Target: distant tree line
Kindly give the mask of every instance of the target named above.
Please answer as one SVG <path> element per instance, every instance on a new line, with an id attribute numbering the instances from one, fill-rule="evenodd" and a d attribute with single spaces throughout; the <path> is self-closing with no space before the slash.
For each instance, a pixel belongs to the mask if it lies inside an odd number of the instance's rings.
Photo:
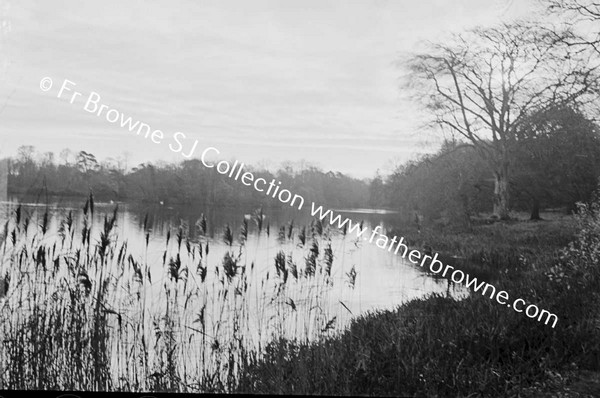
<path id="1" fill-rule="evenodd" d="M 23 146 L 18 149 L 17 156 L 9 159 L 8 189 L 10 194 L 36 196 L 86 196 L 91 189 L 96 197 L 106 200 L 125 200 L 172 204 L 200 204 L 232 206 L 259 205 L 279 207 L 280 203 L 230 178 L 204 166 L 199 159 L 186 160 L 178 164 L 158 163 L 144 163 L 127 171 L 124 159 L 108 159 L 100 162 L 92 153 L 84 151 L 74 153 L 67 149 L 62 151 L 57 162 L 53 152 L 37 153 L 33 146 Z M 331 207 L 350 207 L 363 206 L 369 201 L 369 182 L 349 177 L 341 173 L 325 172 L 313 165 L 285 163 L 276 173 L 245 166 L 258 177 L 262 177 L 269 181 L 274 178 L 280 181 L 285 188 L 310 200 L 326 204 Z"/>

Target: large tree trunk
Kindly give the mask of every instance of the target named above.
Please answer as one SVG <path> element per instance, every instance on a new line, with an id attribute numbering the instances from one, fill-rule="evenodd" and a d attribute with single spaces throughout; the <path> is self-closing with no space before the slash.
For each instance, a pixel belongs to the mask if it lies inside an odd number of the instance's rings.
<path id="1" fill-rule="evenodd" d="M 494 201 L 493 212 L 494 216 L 502 220 L 505 220 L 509 219 L 509 200 L 508 177 L 508 165 L 503 163 L 494 173 L 495 180 L 494 193 Z"/>
<path id="2" fill-rule="evenodd" d="M 541 220 L 540 213 L 540 203 L 538 199 L 534 197 L 532 200 L 532 208 L 531 213 L 530 220 Z"/>

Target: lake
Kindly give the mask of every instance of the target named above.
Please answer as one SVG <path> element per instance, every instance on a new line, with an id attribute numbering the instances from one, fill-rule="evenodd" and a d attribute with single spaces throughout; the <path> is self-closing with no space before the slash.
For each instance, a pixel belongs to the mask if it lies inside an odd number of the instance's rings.
<path id="1" fill-rule="evenodd" d="M 2 272 L 13 272 L 12 280 L 32 291 L 42 288 L 47 298 L 43 304 L 60 307 L 77 282 L 90 297 L 89 304 L 99 301 L 90 291 L 102 296 L 105 315 L 110 337 L 108 345 L 114 377 L 131 379 L 132 358 L 136 352 L 145 359 L 133 372 L 143 380 L 159 362 L 164 352 L 178 352 L 178 367 L 183 374 L 203 375 L 207 372 L 226 373 L 226 362 L 233 352 L 240 356 L 247 349 L 260 349 L 276 338 L 315 339 L 343 330 L 353 318 L 371 311 L 395 308 L 406 301 L 434 293 L 460 298 L 468 294 L 462 286 L 450 285 L 446 280 L 434 279 L 396 255 L 335 228 L 317 222 L 306 212 L 291 209 L 269 210 L 172 206 L 119 203 L 114 226 L 109 222 L 117 203 L 95 203 L 93 216 L 83 211 L 84 200 L 54 198 L 48 205 L 22 200 L 21 218 L 31 220 L 23 239 L 13 244 L 12 254 L 29 247 L 38 256 L 17 271 L 4 265 Z M 396 213 L 375 209 L 341 209 L 340 213 L 371 228 L 381 224 L 383 230 L 400 222 Z M 0 202 L 1 220 L 14 217 L 19 201 Z M 55 262 L 54 270 L 39 272 L 39 247 Z M 40 230 L 46 210 L 49 214 L 46 234 Z M 80 233 L 90 226 L 89 245 Z M 70 212 L 73 227 L 65 227 Z M 20 309 L 21 298 L 11 305 Z M 149 349 L 147 341 L 155 341 L 155 346 Z"/>
<path id="2" fill-rule="evenodd" d="M 448 294 L 448 285 L 446 281 L 430 277 L 405 259 L 377 247 L 374 243 L 358 242 L 355 237 L 336 234 L 331 237 L 336 266 L 331 273 L 338 278 L 355 266 L 357 271 L 356 288 L 357 294 L 346 304 L 356 315 L 374 309 L 391 309 L 408 300 L 432 293 Z M 169 206 L 141 204 L 96 202 L 96 226 L 100 225 L 104 216 L 113 212 L 118 204 L 118 217 L 116 229 L 121 237 L 127 240 L 129 248 L 141 255 L 144 251 L 145 232 L 142 227 L 147 214 L 150 235 L 148 259 L 155 271 L 160 263 L 167 231 L 175 234 L 180 225 L 189 225 L 191 239 L 198 237 L 194 225 L 203 214 L 206 218 L 211 255 L 220 259 L 228 247 L 221 238 L 224 227 L 229 224 L 235 236 L 243 222 L 255 209 L 196 207 L 188 205 Z M 278 238 L 278 232 L 283 225 L 287 230 L 293 221 L 295 228 L 309 225 L 312 219 L 308 211 L 299 211 L 292 209 L 265 210 L 264 232 L 259 240 L 255 223 L 250 223 L 248 241 L 254 243 L 246 245 L 249 250 L 248 255 L 260 270 L 274 270 L 273 259 L 277 249 L 295 250 L 294 242 L 282 243 Z M 379 224 L 385 229 L 399 224 L 399 216 L 394 212 L 376 209 L 333 209 L 342 215 L 372 228 Z M 52 198 L 48 205 L 27 200 L 20 202 L 24 209 L 34 217 L 39 216 L 47 207 L 52 215 L 64 215 L 71 210 L 78 221 L 85 200 Z M 0 202 L 0 215 L 3 219 L 8 213 L 15 210 L 18 201 L 12 196 L 8 202 Z M 464 292 L 460 287 L 452 286 L 449 293 L 460 296 Z M 267 226 L 270 234 L 265 237 Z"/>

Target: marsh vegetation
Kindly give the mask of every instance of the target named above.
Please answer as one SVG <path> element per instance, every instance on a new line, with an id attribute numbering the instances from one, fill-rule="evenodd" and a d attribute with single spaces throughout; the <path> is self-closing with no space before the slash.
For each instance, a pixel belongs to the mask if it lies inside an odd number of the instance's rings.
<path id="1" fill-rule="evenodd" d="M 366 249 L 354 238 L 314 220 L 307 224 L 296 224 L 292 221 L 276 226 L 260 208 L 242 218 L 237 226 L 211 227 L 203 214 L 192 224 L 182 220 L 176 225 L 155 232 L 149 214 L 140 219 L 139 231 L 128 240 L 122 239 L 124 216 L 116 205 L 104 205 L 100 211 L 91 194 L 83 207 L 51 211 L 43 206 L 34 207 L 11 204 L 3 227 L 1 244 L 2 266 L 0 270 L 3 286 L 0 311 L 3 318 L 1 355 L 0 389 L 40 389 L 128 391 L 239 391 L 242 369 L 261 359 L 272 341 L 283 339 L 300 342 L 316 341 L 344 330 L 352 318 L 382 302 L 368 299 L 380 295 L 383 285 L 369 282 L 368 274 L 381 278 L 391 271 L 365 262 L 365 255 L 379 249 L 372 247 Z M 416 296 L 435 290 L 441 294 L 456 290 L 404 265 L 406 275 L 426 281 Z M 410 296 L 393 294 L 384 300 L 391 308 Z M 381 257 L 371 256 L 371 263 L 381 261 Z"/>

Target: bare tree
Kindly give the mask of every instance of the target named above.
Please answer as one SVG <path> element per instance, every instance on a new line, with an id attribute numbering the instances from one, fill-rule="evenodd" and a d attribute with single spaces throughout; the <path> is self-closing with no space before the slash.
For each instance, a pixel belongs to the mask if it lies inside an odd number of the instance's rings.
<path id="1" fill-rule="evenodd" d="M 588 95 L 596 89 L 598 84 L 597 66 L 588 52 L 582 51 L 573 52 L 565 39 L 576 37 L 571 31 L 557 31 L 531 23 L 513 23 L 487 29 L 477 28 L 461 34 L 452 35 L 446 43 L 430 43 L 422 52 L 410 56 L 406 64 L 409 70 L 407 84 L 414 96 L 432 115 L 431 123 L 464 137 L 469 145 L 474 146 L 490 167 L 494 175 L 494 215 L 501 219 L 509 218 L 509 177 L 511 162 L 511 149 L 518 144 L 518 128 L 528 114 L 563 104 L 579 103 L 590 100 Z"/>
<path id="2" fill-rule="evenodd" d="M 579 26 L 586 32 L 582 37 L 570 40 L 569 45 L 578 46 L 582 45 L 591 47 L 596 53 L 600 54 L 600 1 L 594 0 L 542 0 L 542 2 L 547 8 L 549 12 L 553 14 L 559 12 L 565 14 L 567 21 L 567 25 L 572 27 Z"/>
<path id="3" fill-rule="evenodd" d="M 18 161 L 23 164 L 28 163 L 33 163 L 34 159 L 35 147 L 31 145 L 23 145 L 19 147 L 17 151 Z"/>
<path id="4" fill-rule="evenodd" d="M 554 10 L 571 11 L 576 12 L 583 18 L 591 20 L 596 20 L 600 19 L 600 2 L 592 0 L 542 0 L 552 12 Z"/>
<path id="5" fill-rule="evenodd" d="M 69 160 L 72 156 L 73 154 L 71 150 L 67 148 L 62 149 L 59 156 L 61 159 L 63 164 L 68 166 L 70 164 Z"/>

